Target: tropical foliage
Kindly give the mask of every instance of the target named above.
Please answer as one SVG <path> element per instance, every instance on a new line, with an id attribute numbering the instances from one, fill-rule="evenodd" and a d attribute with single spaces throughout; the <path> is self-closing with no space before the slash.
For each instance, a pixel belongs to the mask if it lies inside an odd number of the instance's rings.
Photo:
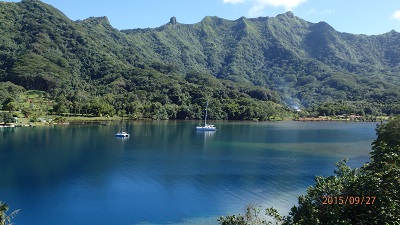
<path id="1" fill-rule="evenodd" d="M 0 225 L 10 225 L 12 224 L 11 221 L 16 215 L 19 211 L 19 210 L 14 211 L 11 213 L 7 215 L 6 213 L 9 209 L 8 205 L 0 201 Z"/>

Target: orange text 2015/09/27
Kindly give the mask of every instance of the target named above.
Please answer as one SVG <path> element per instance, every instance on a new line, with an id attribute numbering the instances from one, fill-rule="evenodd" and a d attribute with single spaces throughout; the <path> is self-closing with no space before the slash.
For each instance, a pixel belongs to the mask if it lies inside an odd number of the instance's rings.
<path id="1" fill-rule="evenodd" d="M 370 205 L 375 203 L 376 197 L 377 196 L 323 196 L 323 205 L 342 205 L 346 204 L 353 205 Z"/>

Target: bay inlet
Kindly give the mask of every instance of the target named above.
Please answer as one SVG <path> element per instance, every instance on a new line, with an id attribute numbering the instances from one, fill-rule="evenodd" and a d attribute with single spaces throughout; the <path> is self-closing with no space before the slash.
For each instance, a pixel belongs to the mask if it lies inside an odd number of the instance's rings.
<path id="1" fill-rule="evenodd" d="M 376 123 L 317 122 L 313 123 L 291 122 L 213 122 L 219 129 L 215 132 L 198 132 L 194 129 L 198 123 L 194 121 L 137 121 L 122 124 L 112 122 L 110 126 L 88 125 L 78 125 L 28 128 L 13 128 L 0 130 L 0 159 L 1 163 L 0 182 L 0 200 L 6 202 L 12 210 L 21 209 L 12 223 L 33 225 L 52 224 L 74 225 L 99 224 L 217 224 L 217 216 L 243 212 L 246 205 L 250 203 L 267 207 L 275 206 L 284 215 L 297 201 L 297 196 L 304 193 L 307 187 L 314 184 L 314 176 L 319 175 L 333 175 L 334 163 L 348 157 L 350 167 L 359 167 L 368 160 L 372 142 L 375 138 Z M 119 139 L 114 136 L 122 126 L 130 135 L 130 139 Z"/>

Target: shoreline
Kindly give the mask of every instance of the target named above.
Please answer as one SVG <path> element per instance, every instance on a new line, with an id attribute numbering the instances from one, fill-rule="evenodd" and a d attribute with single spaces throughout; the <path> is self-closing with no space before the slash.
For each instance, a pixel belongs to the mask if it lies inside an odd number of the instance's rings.
<path id="1" fill-rule="evenodd" d="M 43 119 L 42 121 L 34 122 L 29 122 L 27 118 L 18 118 L 18 122 L 14 123 L 0 124 L 0 128 L 30 127 L 34 127 L 53 126 L 62 125 L 60 126 L 68 125 L 91 124 L 95 124 L 107 126 L 111 123 L 125 121 L 159 121 L 149 118 L 145 118 L 141 119 L 131 120 L 127 118 L 123 118 L 118 116 L 112 117 L 62 117 L 66 119 L 61 122 L 54 122 L 54 118 Z M 348 118 L 344 119 L 343 118 L 319 117 L 300 117 L 297 119 L 292 119 L 277 121 L 265 121 L 243 120 L 222 120 L 222 121 L 245 122 L 308 122 L 353 122 L 357 123 L 362 122 L 380 122 L 387 121 L 391 118 L 387 116 L 388 117 L 378 117 L 374 120 L 356 120 Z M 164 120 L 167 121 L 199 121 L 197 120 L 175 119 Z"/>

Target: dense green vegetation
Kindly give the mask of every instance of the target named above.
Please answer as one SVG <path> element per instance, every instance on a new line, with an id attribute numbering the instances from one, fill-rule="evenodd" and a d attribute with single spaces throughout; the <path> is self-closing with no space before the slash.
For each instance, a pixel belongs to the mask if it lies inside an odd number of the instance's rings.
<path id="1" fill-rule="evenodd" d="M 121 31 L 133 38 L 135 46 L 151 46 L 145 50 L 149 57 L 157 58 L 164 62 L 175 66 L 179 71 L 183 72 L 190 68 L 206 71 L 221 79 L 227 79 L 237 82 L 248 82 L 277 91 L 281 97 L 283 103 L 293 109 L 297 106 L 304 107 L 313 112 L 322 104 L 329 104 L 333 105 L 338 101 L 342 101 L 351 108 L 348 113 L 359 113 L 363 111 L 368 114 L 375 115 L 399 113 L 398 107 L 399 91 L 398 87 L 399 57 L 399 47 L 400 34 L 394 31 L 378 36 L 354 35 L 337 32 L 327 24 L 322 22 L 315 24 L 307 22 L 289 12 L 276 17 L 268 18 L 247 19 L 243 17 L 235 21 L 230 21 L 214 17 L 206 17 L 199 23 L 193 25 L 175 24 L 167 24 L 157 29 L 141 29 Z"/>
<path id="2" fill-rule="evenodd" d="M 315 185 L 307 189 L 307 193 L 298 198 L 298 205 L 293 207 L 288 216 L 282 217 L 272 208 L 266 209 L 266 214 L 274 218 L 276 224 L 302 224 L 306 225 L 313 224 L 336 225 L 341 224 L 345 225 L 350 224 L 400 224 L 400 136 L 400 117 L 398 116 L 388 122 L 377 127 L 377 139 L 373 142 L 370 162 L 365 164 L 360 169 L 352 169 L 346 165 L 346 160 L 341 161 L 336 164 L 337 169 L 334 171 L 334 175 L 327 177 L 317 176 L 315 179 Z M 251 225 L 262 224 L 269 224 L 264 220 L 260 219 L 260 209 L 253 206 L 247 208 L 245 216 L 237 215 L 228 216 L 220 218 L 220 224 L 247 224 Z"/>
<path id="3" fill-rule="evenodd" d="M 47 113 L 60 114 L 73 114 L 89 116 L 109 116 L 118 115 L 133 118 L 174 119 L 202 119 L 206 101 L 210 102 L 210 119 L 253 119 L 266 120 L 273 116 L 279 115 L 288 110 L 281 103 L 279 94 L 264 87 L 257 87 L 248 82 L 238 83 L 227 80 L 217 79 L 205 70 L 194 70 L 180 71 L 175 67 L 149 55 L 133 42 L 133 38 L 111 27 L 106 18 L 92 18 L 82 21 L 72 22 L 56 9 L 39 1 L 29 0 L 18 3 L 1 3 L 1 22 L 0 71 L 0 102 L 2 109 L 8 111 L 21 110 L 25 116 L 35 118 Z M 33 90 L 42 91 L 40 96 L 32 97 L 24 90 Z"/>
<path id="4" fill-rule="evenodd" d="M 12 213 L 8 214 L 7 213 L 8 209 L 9 211 L 8 205 L 0 201 L 0 225 L 10 225 L 12 224 L 11 221 L 16 215 L 19 211 L 20 210 L 13 211 Z"/>
<path id="5" fill-rule="evenodd" d="M 69 113 L 88 116 L 125 115 L 134 118 L 146 117 L 156 119 L 179 118 L 201 118 L 206 100 L 210 100 L 210 119 L 256 119 L 263 120 L 286 113 L 288 109 L 306 108 L 311 114 L 332 115 L 339 113 L 352 113 L 376 115 L 399 113 L 400 34 L 394 31 L 377 36 L 355 35 L 338 32 L 324 22 L 315 24 L 302 20 L 289 12 L 278 16 L 252 19 L 242 18 L 232 21 L 214 17 L 205 17 L 201 22 L 191 25 L 181 24 L 175 20 L 155 29 L 118 30 L 112 27 L 106 17 L 93 17 L 80 21 L 71 21 L 62 12 L 38 0 L 23 0 L 17 3 L 0 2 L 0 106 L 5 111 L 24 110 L 25 115 L 45 113 L 65 114 Z M 48 106 L 37 111 L 23 106 L 29 99 L 24 98 L 25 92 L 30 90 L 45 91 L 42 102 L 49 102 Z"/>

